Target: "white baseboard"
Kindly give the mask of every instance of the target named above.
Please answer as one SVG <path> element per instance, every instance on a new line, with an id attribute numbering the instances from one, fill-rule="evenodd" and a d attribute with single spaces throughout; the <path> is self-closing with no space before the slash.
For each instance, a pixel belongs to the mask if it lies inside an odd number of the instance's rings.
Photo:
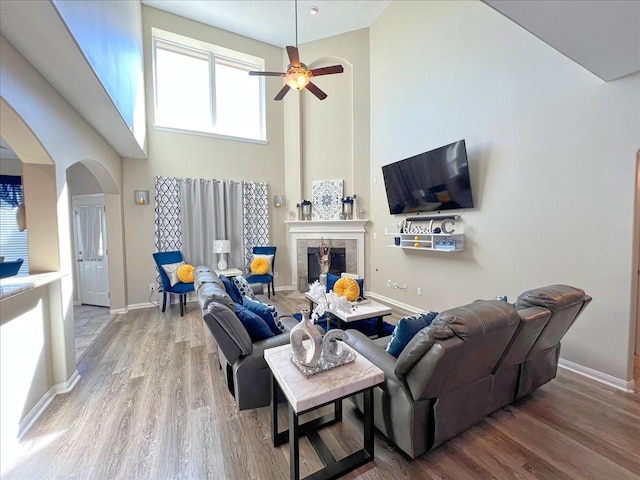
<path id="1" fill-rule="evenodd" d="M 70 392 L 78 383 L 81 377 L 77 370 L 76 370 L 66 382 L 59 384 L 53 385 L 30 411 L 25 416 L 20 422 L 18 428 L 18 440 L 21 440 L 22 438 L 39 418 L 54 399 L 56 395 Z"/>
<path id="2" fill-rule="evenodd" d="M 414 306 L 400 302 L 394 299 L 389 298 L 385 296 L 371 292 L 365 292 L 365 297 L 374 299 L 379 300 L 396 307 L 411 312 L 416 313 L 425 311 L 424 309 L 420 309 Z"/>
<path id="3" fill-rule="evenodd" d="M 132 310 L 148 308 L 153 307 L 157 307 L 157 305 L 153 303 L 149 302 L 145 302 L 143 303 L 131 304 L 126 307 L 126 311 Z M 127 312 L 122 312 L 125 313 Z"/>
<path id="4" fill-rule="evenodd" d="M 635 380 L 627 381 L 569 361 L 561 358 L 559 360 L 559 366 L 566 369 L 582 375 L 599 382 L 627 392 L 634 392 Z M 386 303 L 408 311 L 417 313 L 424 310 L 417 309 L 416 307 L 398 301 L 372 292 L 366 292 L 366 296 L 382 301 Z"/>
<path id="5" fill-rule="evenodd" d="M 128 312 L 130 307 L 124 307 L 126 308 L 110 309 L 110 314 L 114 315 L 115 314 L 123 314 Z"/>
<path id="6" fill-rule="evenodd" d="M 628 381 L 615 377 L 564 359 L 560 357 L 558 366 L 582 375 L 599 382 L 627 392 L 634 392 L 635 380 Z"/>

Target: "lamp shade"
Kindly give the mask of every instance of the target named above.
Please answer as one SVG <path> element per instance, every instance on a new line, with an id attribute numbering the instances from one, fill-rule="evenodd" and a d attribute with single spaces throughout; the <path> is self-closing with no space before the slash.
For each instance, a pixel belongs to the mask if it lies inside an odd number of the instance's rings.
<path id="1" fill-rule="evenodd" d="M 231 252 L 230 245 L 230 241 L 228 240 L 215 240 L 213 243 L 213 249 L 214 253 L 229 253 Z"/>

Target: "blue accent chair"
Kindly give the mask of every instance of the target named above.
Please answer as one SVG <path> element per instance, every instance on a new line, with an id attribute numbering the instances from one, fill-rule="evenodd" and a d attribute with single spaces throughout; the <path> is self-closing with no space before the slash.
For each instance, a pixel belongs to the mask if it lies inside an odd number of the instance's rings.
<path id="1" fill-rule="evenodd" d="M 23 263 L 24 259 L 18 259 L 14 261 L 10 261 L 0 262 L 0 279 L 9 277 L 17 275 L 17 274 Z"/>
<path id="2" fill-rule="evenodd" d="M 179 297 L 180 311 L 180 315 L 184 316 L 184 305 L 186 305 L 187 293 L 195 291 L 193 283 L 185 283 L 179 282 L 172 286 L 171 286 L 169 278 L 162 266 L 163 265 L 175 263 L 183 261 L 183 257 L 181 251 L 172 251 L 168 252 L 160 252 L 152 253 L 162 282 L 163 299 L 162 312 L 165 312 L 167 300 L 167 296 L 169 295 L 169 307 L 171 303 L 170 298 L 170 294 L 177 294 Z"/>
<path id="3" fill-rule="evenodd" d="M 256 283 L 267 284 L 268 298 L 272 297 L 271 296 L 271 292 L 275 297 L 274 276 L 267 274 L 261 275 L 249 274 L 246 278 L 249 283 Z M 273 255 L 271 266 L 271 271 L 273 272 L 275 263 L 276 247 L 274 246 L 255 246 L 252 250 L 253 254 L 269 255 Z"/>

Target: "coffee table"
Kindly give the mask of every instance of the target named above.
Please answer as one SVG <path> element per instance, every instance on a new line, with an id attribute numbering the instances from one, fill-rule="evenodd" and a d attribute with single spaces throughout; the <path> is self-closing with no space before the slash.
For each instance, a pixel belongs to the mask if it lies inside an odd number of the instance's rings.
<path id="1" fill-rule="evenodd" d="M 345 312 L 341 310 L 330 308 L 327 311 L 333 315 L 337 319 L 338 327 L 344 329 L 346 323 L 362 320 L 372 319 L 377 318 L 377 336 L 380 337 L 383 335 L 383 317 L 392 314 L 392 309 L 385 305 L 371 300 L 361 304 L 355 304 L 352 308 L 351 312 Z M 318 298 L 314 297 L 307 291 L 304 296 L 310 301 L 310 310 L 313 310 L 315 304 L 319 302 Z M 327 330 L 329 327 L 330 318 L 327 317 Z"/>
<path id="2" fill-rule="evenodd" d="M 356 361 L 308 377 L 304 376 L 291 361 L 289 357 L 291 349 L 290 344 L 264 350 L 264 357 L 272 373 L 271 426 L 271 436 L 274 447 L 289 442 L 290 454 L 290 479 L 299 480 L 299 436 L 306 435 L 326 467 L 305 478 L 314 480 L 336 478 L 374 459 L 374 421 L 373 387 L 384 381 L 384 372 L 356 351 Z M 319 436 L 317 430 L 342 420 L 342 399 L 361 392 L 364 394 L 364 444 L 363 448 L 337 461 Z M 278 414 L 277 410 L 278 390 L 282 391 L 288 403 L 289 417 L 288 430 L 278 432 Z M 334 403 L 333 415 L 329 414 L 309 421 L 300 426 L 298 417 L 306 412 Z"/>

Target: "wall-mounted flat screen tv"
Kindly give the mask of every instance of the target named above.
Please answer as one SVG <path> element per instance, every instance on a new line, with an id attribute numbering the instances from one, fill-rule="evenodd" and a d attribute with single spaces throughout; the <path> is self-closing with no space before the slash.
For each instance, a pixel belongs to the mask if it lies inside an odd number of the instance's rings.
<path id="1" fill-rule="evenodd" d="M 383 166 L 382 169 L 390 212 L 392 214 L 403 214 L 473 208 L 474 205 L 465 144 L 465 139 Z"/>

